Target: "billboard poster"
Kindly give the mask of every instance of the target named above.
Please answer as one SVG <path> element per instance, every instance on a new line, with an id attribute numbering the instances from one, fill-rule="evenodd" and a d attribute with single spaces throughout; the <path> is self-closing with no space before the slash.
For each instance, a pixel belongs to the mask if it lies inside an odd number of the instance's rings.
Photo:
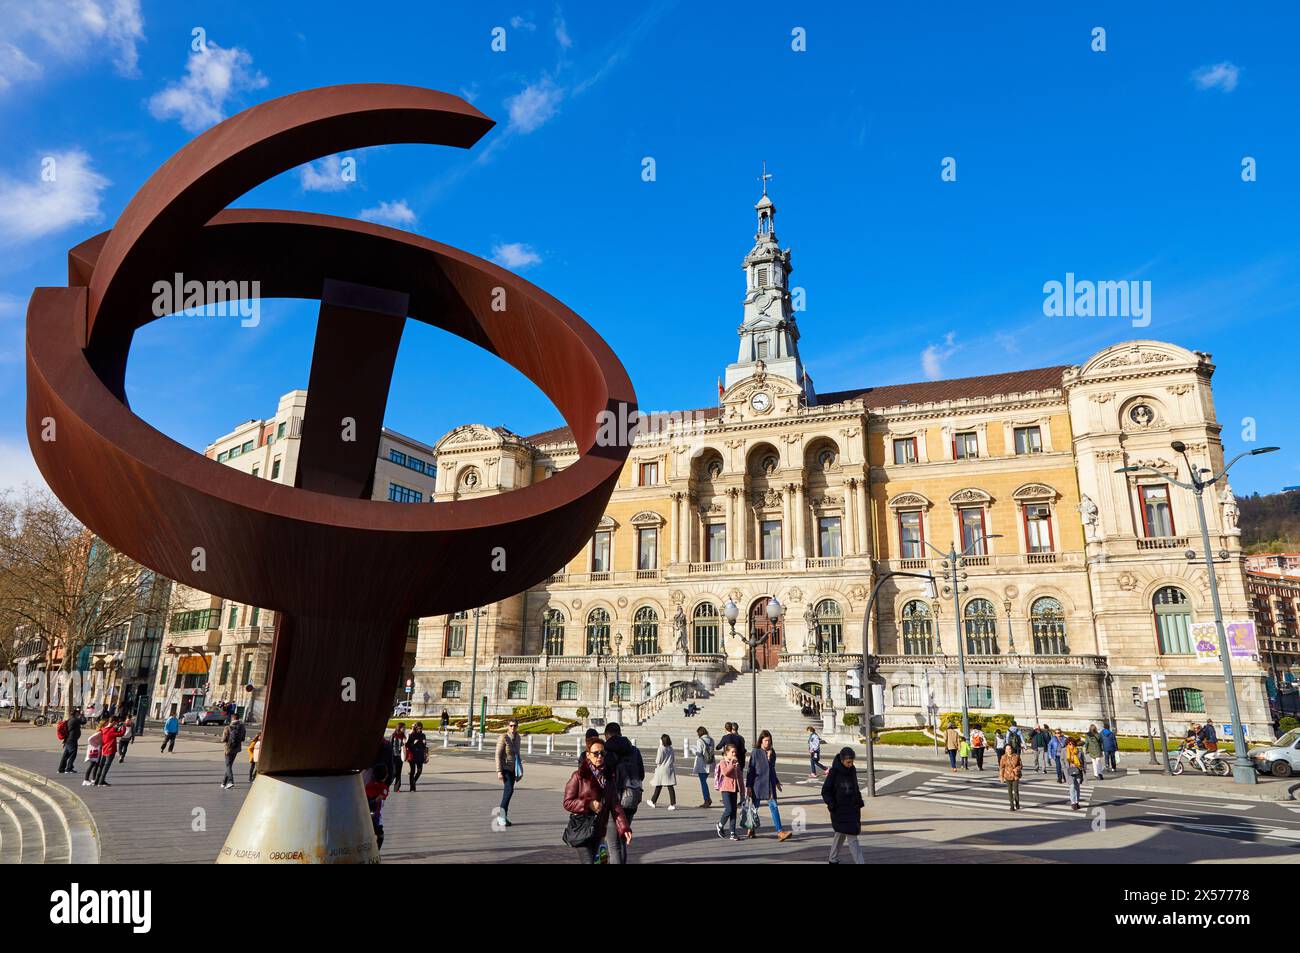
<path id="1" fill-rule="evenodd" d="M 1224 623 L 1225 632 L 1231 657 L 1238 659 L 1258 660 L 1258 648 L 1254 621 L 1229 621 Z M 1189 629 L 1197 660 L 1204 662 L 1217 661 L 1220 656 L 1219 642 L 1216 624 L 1212 621 L 1193 623 Z"/>
<path id="2" fill-rule="evenodd" d="M 1210 662 L 1217 661 L 1219 657 L 1219 649 L 1217 628 L 1214 621 L 1192 623 L 1190 633 L 1197 660 L 1201 662 Z"/>

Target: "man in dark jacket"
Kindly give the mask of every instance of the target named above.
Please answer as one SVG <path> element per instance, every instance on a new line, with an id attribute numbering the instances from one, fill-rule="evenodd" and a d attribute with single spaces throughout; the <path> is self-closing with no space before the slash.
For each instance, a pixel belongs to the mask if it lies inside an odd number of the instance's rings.
<path id="1" fill-rule="evenodd" d="M 644 763 L 640 750 L 621 734 L 621 726 L 616 722 L 608 722 L 605 727 L 605 755 L 606 767 L 614 779 L 616 793 L 630 825 L 642 798 L 644 774 Z M 605 832 L 610 864 L 627 864 L 627 844 L 615 825 L 610 824 Z"/>
<path id="2" fill-rule="evenodd" d="M 234 787 L 233 763 L 240 753 L 246 736 L 245 726 L 238 715 L 233 715 L 230 724 L 224 728 L 221 739 L 224 749 L 226 770 L 222 785 L 223 790 Z"/>
<path id="3" fill-rule="evenodd" d="M 829 863 L 839 863 L 840 849 L 846 842 L 856 863 L 860 865 L 865 863 L 858 840 L 861 824 L 861 810 L 864 805 L 854 765 L 854 749 L 845 746 L 837 755 L 823 782 L 822 797 L 830 814 L 834 834 L 829 859 Z"/>
<path id="4" fill-rule="evenodd" d="M 727 746 L 732 744 L 736 745 L 738 767 L 743 776 L 746 765 L 746 753 L 744 737 L 739 734 L 739 726 L 734 723 L 728 722 L 724 725 L 725 733 L 717 744 L 716 751 L 725 752 Z"/>
<path id="5" fill-rule="evenodd" d="M 81 731 L 87 720 L 81 713 L 81 708 L 74 708 L 71 715 L 64 723 L 63 751 L 59 764 L 58 773 L 76 773 L 78 749 Z"/>

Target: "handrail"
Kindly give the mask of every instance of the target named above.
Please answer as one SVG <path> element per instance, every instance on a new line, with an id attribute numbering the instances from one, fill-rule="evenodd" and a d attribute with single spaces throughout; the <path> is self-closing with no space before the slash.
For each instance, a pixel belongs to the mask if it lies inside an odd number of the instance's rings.
<path id="1" fill-rule="evenodd" d="M 787 697 L 789 701 L 801 710 L 805 707 L 811 709 L 816 717 L 821 717 L 823 701 L 820 697 L 807 692 L 793 683 L 787 683 Z"/>

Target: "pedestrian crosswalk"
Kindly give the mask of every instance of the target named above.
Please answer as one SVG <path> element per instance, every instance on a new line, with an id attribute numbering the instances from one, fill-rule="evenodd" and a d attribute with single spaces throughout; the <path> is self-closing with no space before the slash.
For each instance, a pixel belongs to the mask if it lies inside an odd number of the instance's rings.
<path id="1" fill-rule="evenodd" d="M 975 810 L 1010 814 L 1006 784 L 998 780 L 996 772 L 983 776 L 969 776 L 964 773 L 957 775 L 937 775 L 904 795 L 904 799 L 944 804 Z M 1015 815 L 1059 818 L 1068 816 L 1087 820 L 1091 793 L 1089 785 L 1085 784 L 1081 792 L 1080 810 L 1072 810 L 1069 800 L 1069 784 L 1059 784 L 1054 777 L 1040 777 L 1026 776 L 1020 784 L 1020 809 Z"/>

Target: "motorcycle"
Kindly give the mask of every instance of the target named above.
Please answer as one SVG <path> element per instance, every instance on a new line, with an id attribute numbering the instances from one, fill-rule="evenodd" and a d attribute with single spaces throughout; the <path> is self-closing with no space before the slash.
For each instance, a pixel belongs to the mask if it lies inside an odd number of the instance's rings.
<path id="1" fill-rule="evenodd" d="M 1170 766 L 1171 773 L 1176 776 L 1183 774 L 1188 764 L 1195 764 L 1205 775 L 1224 777 L 1231 775 L 1232 771 L 1231 763 L 1227 760 L 1225 752 L 1205 752 L 1204 750 L 1183 746 Z"/>

